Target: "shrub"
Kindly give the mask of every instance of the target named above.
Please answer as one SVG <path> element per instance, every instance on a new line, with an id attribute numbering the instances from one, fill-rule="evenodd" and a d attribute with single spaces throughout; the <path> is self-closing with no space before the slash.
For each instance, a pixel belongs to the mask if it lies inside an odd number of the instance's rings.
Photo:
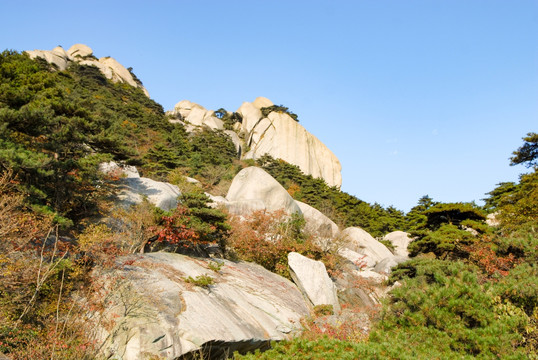
<path id="1" fill-rule="evenodd" d="M 227 222 L 227 214 L 219 209 L 212 208 L 207 205 L 210 201 L 209 197 L 199 190 L 193 192 L 181 194 L 178 200 L 179 202 L 176 209 L 169 215 L 162 216 L 161 223 L 158 227 L 156 236 L 149 241 L 146 246 L 147 250 L 155 251 L 163 249 L 174 252 L 183 252 L 194 253 L 201 256 L 208 256 L 206 250 L 208 246 L 218 244 L 223 252 L 224 251 L 230 227 Z"/>
<path id="2" fill-rule="evenodd" d="M 514 330 L 524 328 L 528 320 L 520 314 L 500 315 L 496 310 L 496 305 L 492 300 L 497 292 L 494 283 L 483 283 L 479 280 L 477 268 L 461 263 L 426 259 L 412 261 L 399 265 L 391 276 L 391 281 L 397 279 L 402 281 L 402 286 L 394 289 L 382 315 L 382 319 L 370 336 L 370 342 L 381 344 L 391 343 L 394 350 L 401 352 L 402 357 L 435 358 L 477 357 L 488 358 L 524 358 L 526 353 L 523 335 Z"/>
<path id="3" fill-rule="evenodd" d="M 265 107 L 261 108 L 261 110 L 263 117 L 267 117 L 271 112 L 285 113 L 287 114 L 293 119 L 298 122 L 299 122 L 298 117 L 297 115 L 289 110 L 289 108 L 282 105 L 271 105 L 273 106 Z"/>
<path id="4" fill-rule="evenodd" d="M 228 241 L 230 255 L 242 260 L 251 261 L 259 264 L 271 271 L 286 277 L 290 278 L 287 259 L 289 252 L 297 252 L 314 259 L 324 261 L 329 271 L 334 270 L 335 260 L 333 255 L 325 253 L 313 242 L 313 238 L 305 236 L 302 230 L 305 220 L 297 215 L 288 216 L 284 211 L 266 212 L 261 210 L 256 211 L 242 219 L 237 216 L 230 216 L 231 231 Z"/>
<path id="5" fill-rule="evenodd" d="M 190 277 L 190 276 L 184 279 L 185 282 L 193 284 L 200 287 L 208 288 L 215 283 L 215 279 L 207 275 L 200 275 L 195 278 Z"/>

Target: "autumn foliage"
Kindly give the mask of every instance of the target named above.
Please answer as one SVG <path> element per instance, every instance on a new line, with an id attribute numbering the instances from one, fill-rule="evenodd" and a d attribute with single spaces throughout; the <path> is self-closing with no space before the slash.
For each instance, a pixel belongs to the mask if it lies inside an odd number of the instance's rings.
<path id="1" fill-rule="evenodd" d="M 289 278 L 289 274 L 287 257 L 290 252 L 297 252 L 313 259 L 323 261 L 330 272 L 335 270 L 336 259 L 334 255 L 325 252 L 315 243 L 313 238 L 303 232 L 304 220 L 300 215 L 289 215 L 281 209 L 273 212 L 258 210 L 243 218 L 238 216 L 230 216 L 229 220 L 231 227 L 228 243 L 230 254 L 242 260 L 256 262 L 271 271 Z"/>

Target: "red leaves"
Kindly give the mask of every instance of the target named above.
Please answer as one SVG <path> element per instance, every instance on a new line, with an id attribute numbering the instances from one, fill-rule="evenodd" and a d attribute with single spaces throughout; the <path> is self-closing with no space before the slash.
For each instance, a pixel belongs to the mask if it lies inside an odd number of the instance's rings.
<path id="1" fill-rule="evenodd" d="M 499 256 L 492 248 L 492 244 L 487 242 L 481 241 L 465 248 L 465 250 L 469 252 L 469 260 L 478 266 L 489 276 L 497 274 L 504 276 L 508 275 L 509 271 L 519 262 L 511 252 L 508 256 Z"/>
<path id="2" fill-rule="evenodd" d="M 189 224 L 191 220 L 188 214 L 189 209 L 178 204 L 178 206 L 174 213 L 170 216 L 165 216 L 162 218 L 163 222 L 163 226 L 157 233 L 158 238 L 155 240 L 161 242 L 166 242 L 173 245 L 182 244 L 187 247 L 186 243 L 195 243 L 199 241 L 200 237 L 199 235 Z"/>

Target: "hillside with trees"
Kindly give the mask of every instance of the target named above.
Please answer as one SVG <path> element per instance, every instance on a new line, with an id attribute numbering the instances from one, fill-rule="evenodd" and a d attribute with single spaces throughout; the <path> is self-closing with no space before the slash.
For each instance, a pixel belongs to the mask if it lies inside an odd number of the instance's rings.
<path id="1" fill-rule="evenodd" d="M 309 204 L 343 228 L 359 227 L 378 239 L 398 229 L 411 233 L 410 259 L 395 266 L 383 286 L 392 289 L 380 308 L 361 308 L 371 323 L 368 333 L 353 321 L 319 326 L 321 319 L 334 315 L 332 309 L 316 306 L 311 317 L 304 319 L 304 331 L 292 340 L 275 343 L 268 351 L 233 356 L 238 359 L 346 359 L 367 358 L 392 359 L 467 358 L 538 359 L 538 213 L 537 134 L 529 133 L 511 159 L 513 165 L 525 165 L 530 171 L 521 175 L 518 183 L 501 183 L 487 195 L 484 208 L 472 203 L 438 203 L 426 195 L 406 214 L 392 207 L 369 204 L 301 171 L 299 167 L 267 155 L 255 160 L 241 160 L 232 139 L 223 131 L 201 127 L 190 129 L 181 122 L 172 121 L 159 104 L 148 98 L 140 88 L 108 80 L 97 67 L 73 63 L 63 72 L 44 60 L 7 50 L 0 54 L 0 307 L 0 352 L 14 359 L 98 359 L 102 357 L 95 335 L 87 331 L 88 319 L 107 307 L 99 292 L 102 288 L 92 275 L 100 269 L 109 272 L 131 265 L 134 254 L 158 252 L 178 253 L 200 257 L 253 262 L 285 278 L 291 278 L 286 256 L 293 251 L 322 262 L 333 280 L 347 270 L 337 238 L 329 247 L 321 247 L 315 233 L 307 231 L 304 216 L 282 212 L 257 211 L 242 217 L 212 203 L 209 195 L 225 195 L 235 176 L 243 169 L 256 164 L 278 181 L 293 199 Z M 137 168 L 143 177 L 177 186 L 181 193 L 174 208 L 165 211 L 145 199 L 130 207 L 114 207 L 126 174 L 100 171 L 100 165 L 112 161 Z M 210 289 L 214 279 L 210 277 L 188 278 L 189 286 Z M 262 108 L 267 114 L 277 110 L 298 117 L 283 106 Z M 217 277 L 221 266 L 217 261 L 209 263 Z M 491 215 L 500 223 L 495 226 L 488 225 Z"/>

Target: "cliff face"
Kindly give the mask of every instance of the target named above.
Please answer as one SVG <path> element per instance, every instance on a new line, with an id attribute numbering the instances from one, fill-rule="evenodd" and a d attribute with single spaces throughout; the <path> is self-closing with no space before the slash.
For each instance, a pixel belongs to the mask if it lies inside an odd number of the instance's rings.
<path id="1" fill-rule="evenodd" d="M 289 163 L 299 166 L 303 172 L 317 178 L 323 178 L 328 185 L 340 187 L 342 183 L 341 172 L 341 165 L 338 159 L 322 142 L 286 113 L 274 112 L 269 113 L 267 117 L 263 117 L 261 108 L 273 105 L 268 99 L 258 98 L 252 104 L 244 103 L 238 111 L 243 117 L 241 128 L 249 151 L 244 154 L 244 159 L 257 159 L 267 153 L 275 158 L 279 158 Z"/>
<path id="2" fill-rule="evenodd" d="M 279 112 L 271 112 L 265 118 L 262 114 L 261 108 L 272 106 L 272 102 L 265 98 L 259 97 L 252 103 L 244 102 L 237 112 L 241 114 L 243 119 L 239 131 L 244 138 L 249 151 L 242 156 L 246 159 L 256 159 L 266 154 L 282 159 L 289 163 L 299 166 L 304 173 L 323 179 L 331 186 L 341 186 L 342 181 L 341 174 L 341 165 L 338 159 L 320 140 L 310 133 L 301 125 L 287 114 Z"/>
<path id="3" fill-rule="evenodd" d="M 55 65 L 60 70 L 66 70 L 70 62 L 75 62 L 84 65 L 96 66 L 107 78 L 115 82 L 127 83 L 132 86 L 141 88 L 149 98 L 149 94 L 142 84 L 136 81 L 132 74 L 126 68 L 113 58 L 109 57 L 104 57 L 97 59 L 93 54 L 93 50 L 85 44 L 74 44 L 69 50 L 65 51 L 62 47 L 58 46 L 52 50 L 39 50 L 25 51 L 31 59 L 39 57 L 44 59 L 48 62 Z"/>
<path id="4" fill-rule="evenodd" d="M 251 103 L 245 101 L 237 111 L 242 120 L 233 126 L 235 133 L 230 130 L 226 131 L 240 152 L 243 159 L 257 159 L 267 154 L 274 158 L 278 158 L 297 166 L 305 173 L 314 177 L 324 179 L 328 185 L 340 187 L 342 183 L 341 170 L 341 165 L 338 159 L 322 142 L 286 113 L 274 111 L 270 113 L 265 117 L 260 109 L 274 105 L 268 98 L 259 97 Z M 197 126 L 205 126 L 214 130 L 223 128 L 223 122 L 215 116 L 213 111 L 207 110 L 201 106 L 186 100 L 182 100 L 175 106 L 174 110 L 168 112 L 176 121 L 180 121 L 187 125 L 187 130 L 191 131 Z"/>

